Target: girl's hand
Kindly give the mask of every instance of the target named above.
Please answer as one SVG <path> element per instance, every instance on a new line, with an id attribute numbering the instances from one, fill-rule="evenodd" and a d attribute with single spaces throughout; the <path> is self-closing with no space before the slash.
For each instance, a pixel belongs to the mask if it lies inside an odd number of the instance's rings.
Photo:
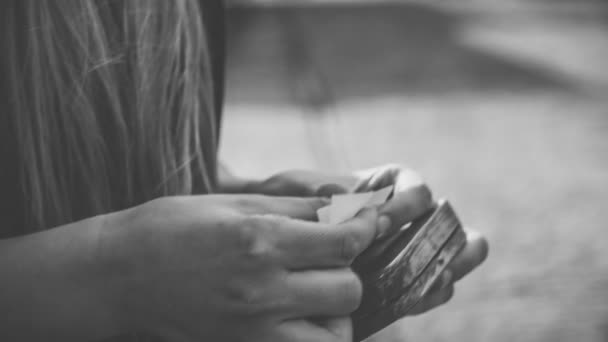
<path id="1" fill-rule="evenodd" d="M 379 219 L 378 242 L 360 256 L 360 260 L 373 259 L 383 252 L 381 241 L 387 240 L 404 225 L 417 218 L 435 206 L 430 189 L 416 172 L 398 165 L 392 164 L 358 172 L 353 175 L 335 176 L 309 171 L 290 171 L 279 174 L 261 183 L 256 183 L 257 190 L 264 193 L 282 195 L 288 195 L 293 192 L 300 196 L 325 196 L 353 192 L 365 192 L 378 190 L 390 185 L 394 185 L 394 193 L 392 199 L 378 208 Z M 488 252 L 488 244 L 486 239 L 478 233 L 467 229 L 467 244 L 465 248 L 449 266 L 442 276 L 441 280 L 427 296 L 414 310 L 411 314 L 420 314 L 444 304 L 454 295 L 454 282 L 462 278 L 478 266 L 486 259 Z"/>
<path id="2" fill-rule="evenodd" d="M 392 224 L 383 224 L 382 226 L 391 228 L 379 231 L 380 240 L 388 239 L 404 225 L 415 219 L 423 213 L 431 209 L 435 204 L 430 190 L 419 175 L 414 171 L 398 165 L 387 165 L 382 167 L 361 171 L 356 173 L 358 180 L 353 189 L 354 192 L 364 192 L 377 190 L 390 185 L 394 185 L 394 193 L 392 198 L 378 209 L 380 221 L 390 221 Z M 469 229 L 464 229 L 467 236 L 467 245 L 451 263 L 443 273 L 441 278 L 429 293 L 414 309 L 410 314 L 415 315 L 424 313 L 448 302 L 454 294 L 454 283 L 467 275 L 482 263 L 487 258 L 488 250 L 488 241 L 479 233 Z M 364 252 L 361 258 L 373 258 L 382 253 L 382 244 L 378 243 L 379 248 L 371 248 Z"/>
<path id="3" fill-rule="evenodd" d="M 130 210 L 113 215 L 106 220 L 108 227 L 103 240 L 110 258 L 123 261 L 120 269 L 128 280 L 121 297 L 120 314 L 127 330 L 149 332 L 176 341 L 293 341 L 350 342 L 352 338 L 350 315 L 360 304 L 362 287 L 358 278 L 348 266 L 372 241 L 376 234 L 377 214 L 375 210 L 366 210 L 349 222 L 334 226 L 313 222 L 317 209 L 327 204 L 326 200 L 315 198 L 287 198 L 252 195 L 208 195 L 195 197 L 179 197 L 158 199 Z"/>

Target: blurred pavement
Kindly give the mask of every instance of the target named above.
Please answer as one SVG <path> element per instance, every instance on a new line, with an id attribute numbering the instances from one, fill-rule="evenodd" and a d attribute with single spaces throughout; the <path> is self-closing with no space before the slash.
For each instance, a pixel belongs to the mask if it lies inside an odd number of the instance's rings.
<path id="1" fill-rule="evenodd" d="M 262 177 L 283 169 L 302 168 L 342 172 L 392 162 L 407 164 L 423 174 L 438 197 L 449 197 L 465 223 L 484 232 L 491 242 L 489 262 L 457 286 L 457 294 L 450 304 L 427 315 L 405 319 L 377 341 L 487 341 L 608 342 L 608 2 L 519 0 L 394 2 L 369 1 L 355 5 L 334 4 L 231 9 L 229 92 L 221 151 L 222 159 L 240 175 Z"/>

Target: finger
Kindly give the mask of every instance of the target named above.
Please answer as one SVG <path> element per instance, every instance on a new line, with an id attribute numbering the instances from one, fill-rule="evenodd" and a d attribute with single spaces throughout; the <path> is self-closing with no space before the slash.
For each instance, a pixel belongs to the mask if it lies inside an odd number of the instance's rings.
<path id="1" fill-rule="evenodd" d="M 438 307 L 445 304 L 453 297 L 454 293 L 454 288 L 453 284 L 450 284 L 438 290 L 430 293 L 417 304 L 412 309 L 409 313 L 409 315 L 417 315 L 422 314 Z"/>
<path id="2" fill-rule="evenodd" d="M 387 186 L 394 185 L 396 191 L 402 191 L 411 187 L 424 184 L 422 177 L 415 171 L 401 165 L 395 164 L 391 164 L 375 168 L 361 171 L 356 173 L 359 179 L 359 181 L 354 188 L 355 192 L 362 192 L 378 190 Z"/>
<path id="3" fill-rule="evenodd" d="M 355 192 L 362 192 L 376 190 L 390 185 L 394 185 L 394 194 L 392 198 L 380 208 L 379 212 L 381 216 L 391 223 L 387 228 L 379 233 L 378 240 L 397 232 L 406 224 L 425 213 L 434 207 L 431 191 L 417 172 L 397 165 L 389 165 L 375 169 L 367 170 L 359 173 L 360 181 L 355 188 Z"/>
<path id="4" fill-rule="evenodd" d="M 315 194 L 316 196 L 325 197 L 330 197 L 334 195 L 345 194 L 349 191 L 348 190 L 345 186 L 337 184 L 327 184 L 320 186 L 317 190 Z"/>
<path id="5" fill-rule="evenodd" d="M 326 327 L 317 324 L 309 320 L 302 319 L 300 320 L 292 320 L 283 322 L 279 328 L 279 341 L 308 342 L 352 342 L 352 333 L 346 333 L 342 331 L 349 328 L 349 323 L 345 322 L 346 319 L 337 320 L 332 323 L 335 328 L 339 328 L 339 334 L 337 334 L 332 330 L 330 330 Z"/>
<path id="6" fill-rule="evenodd" d="M 412 169 L 401 167 L 393 174 L 394 180 L 395 190 L 398 192 L 408 190 L 408 189 L 420 186 L 425 185 L 425 181 L 420 174 Z"/>
<path id="7" fill-rule="evenodd" d="M 258 195 L 243 195 L 236 198 L 236 205 L 245 213 L 253 215 L 274 215 L 288 217 L 296 219 L 311 221 L 316 221 L 317 217 L 317 210 L 330 204 L 329 200 L 325 198 L 315 197 L 306 198 L 294 197 L 281 197 Z"/>
<path id="8" fill-rule="evenodd" d="M 391 199 L 380 207 L 378 210 L 380 217 L 387 217 L 391 223 L 388 229 L 381 234 L 378 238 L 389 236 L 400 230 L 406 224 L 412 221 L 431 210 L 434 206 L 432 195 L 430 189 L 424 184 L 418 184 L 418 185 L 402 190 L 398 192 L 396 191 Z"/>
<path id="9" fill-rule="evenodd" d="M 380 222 L 379 224 L 377 238 L 368 248 L 357 257 L 353 265 L 355 268 L 364 272 L 371 271 L 367 268 L 375 263 L 394 242 L 396 240 L 400 238 L 399 234 L 395 234 L 390 232 L 390 230 L 385 230 L 380 233 Z"/>
<path id="10" fill-rule="evenodd" d="M 338 225 L 292 220 L 287 221 L 277 218 L 280 224 L 284 224 L 286 229 L 278 229 L 279 234 L 276 238 L 276 246 L 284 266 L 290 269 L 308 269 L 322 267 L 334 267 L 349 266 L 355 258 L 369 246 L 376 235 L 377 213 L 375 209 L 365 209 L 353 219 Z"/>
<path id="11" fill-rule="evenodd" d="M 349 316 L 360 304 L 362 293 L 362 284 L 356 274 L 346 267 L 342 269 L 304 271 L 292 272 L 287 276 L 286 281 L 288 316 L 290 318 L 312 317 Z"/>
<path id="12" fill-rule="evenodd" d="M 395 165 L 386 165 L 370 169 L 359 171 L 354 174 L 360 179 L 354 186 L 354 192 L 365 192 L 378 190 L 387 186 L 394 185 L 398 175 L 402 167 Z"/>
<path id="13" fill-rule="evenodd" d="M 489 246 L 487 241 L 479 232 L 467 230 L 466 232 L 467 238 L 467 242 L 465 247 L 448 266 L 448 269 L 452 272 L 454 280 L 455 281 L 459 280 L 469 273 L 479 265 L 487 258 Z"/>

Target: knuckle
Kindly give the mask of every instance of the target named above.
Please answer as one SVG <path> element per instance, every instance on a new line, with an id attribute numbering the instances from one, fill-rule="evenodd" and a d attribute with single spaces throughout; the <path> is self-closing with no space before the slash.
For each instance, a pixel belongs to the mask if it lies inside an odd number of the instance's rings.
<path id="1" fill-rule="evenodd" d="M 257 230 L 256 228 L 257 224 L 256 220 L 249 216 L 241 216 L 234 223 L 233 228 L 233 232 L 235 236 L 236 243 L 239 250 L 248 250 L 257 238 Z"/>
<path id="2" fill-rule="evenodd" d="M 273 221 L 264 216 L 258 215 L 253 215 L 241 218 L 241 222 L 237 230 L 237 247 L 244 257 L 248 259 L 251 262 L 266 263 L 272 258 L 273 250 L 273 243 L 270 232 L 275 224 Z"/>

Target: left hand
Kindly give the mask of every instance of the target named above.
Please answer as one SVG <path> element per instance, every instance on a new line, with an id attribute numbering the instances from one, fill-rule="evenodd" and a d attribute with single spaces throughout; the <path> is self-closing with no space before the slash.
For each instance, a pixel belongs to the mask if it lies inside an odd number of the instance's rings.
<path id="1" fill-rule="evenodd" d="M 250 182 L 245 190 L 249 193 L 255 193 L 273 196 L 312 197 L 329 197 L 335 194 L 341 194 L 350 192 L 357 185 L 359 178 L 354 175 L 337 175 L 305 170 L 289 170 L 275 175 L 263 181 Z"/>
<path id="2" fill-rule="evenodd" d="M 378 208 L 378 213 L 386 222 L 384 231 L 379 231 L 376 243 L 359 257 L 361 261 L 373 259 L 382 253 L 384 244 L 404 225 L 412 221 L 428 211 L 435 205 L 430 189 L 416 172 L 398 165 L 392 164 L 358 172 L 353 175 L 345 175 L 339 176 L 309 171 L 287 171 L 274 176 L 263 182 L 258 183 L 250 190 L 268 195 L 283 196 L 328 196 L 352 192 L 366 192 L 378 190 L 387 186 L 394 185 L 394 196 L 386 203 Z M 454 283 L 468 274 L 487 258 L 488 246 L 487 240 L 479 233 L 471 230 L 465 229 L 467 236 L 467 245 L 451 263 L 428 295 L 411 311 L 411 315 L 421 314 L 447 303 L 454 294 Z"/>

